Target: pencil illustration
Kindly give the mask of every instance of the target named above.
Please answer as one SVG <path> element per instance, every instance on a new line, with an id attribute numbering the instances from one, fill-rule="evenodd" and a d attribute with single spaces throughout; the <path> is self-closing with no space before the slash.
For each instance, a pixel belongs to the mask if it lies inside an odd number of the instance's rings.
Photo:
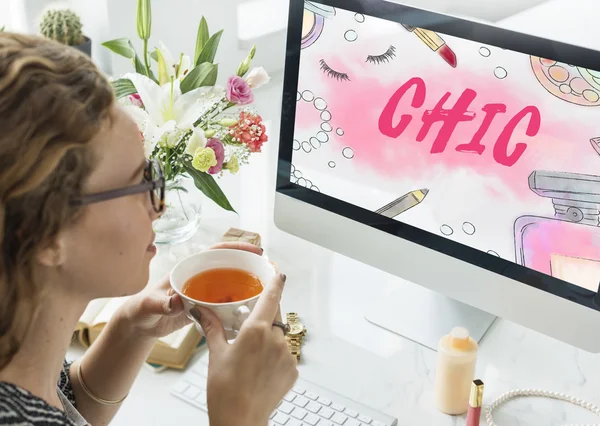
<path id="1" fill-rule="evenodd" d="M 389 218 L 393 218 L 399 215 L 413 207 L 421 203 L 425 198 L 429 191 L 428 189 L 422 189 L 410 192 L 395 200 L 391 202 L 385 206 L 375 211 L 380 214 Z"/>
<path id="2" fill-rule="evenodd" d="M 437 53 L 451 66 L 455 68 L 457 65 L 457 58 L 454 52 L 436 32 L 419 28 L 412 27 L 408 25 L 402 24 L 404 28 L 418 36 L 431 50 Z"/>
<path id="3" fill-rule="evenodd" d="M 590 142 L 595 151 L 600 155 L 600 138 L 596 137 L 591 139 Z"/>

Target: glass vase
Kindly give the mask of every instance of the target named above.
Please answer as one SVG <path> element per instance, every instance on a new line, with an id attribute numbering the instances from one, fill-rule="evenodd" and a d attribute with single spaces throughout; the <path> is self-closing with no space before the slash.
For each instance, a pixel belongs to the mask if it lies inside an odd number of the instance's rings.
<path id="1" fill-rule="evenodd" d="M 165 199 L 166 207 L 164 214 L 154 222 L 153 227 L 156 234 L 155 243 L 164 245 L 181 243 L 190 239 L 197 231 L 201 222 L 202 212 L 202 196 L 200 192 L 194 188 L 190 192 L 186 187 L 186 179 L 179 177 L 172 181 L 166 181 Z"/>

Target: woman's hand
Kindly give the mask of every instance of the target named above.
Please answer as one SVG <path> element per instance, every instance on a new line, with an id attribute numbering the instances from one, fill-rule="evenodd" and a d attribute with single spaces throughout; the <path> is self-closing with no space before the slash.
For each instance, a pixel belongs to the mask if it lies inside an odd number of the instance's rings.
<path id="1" fill-rule="evenodd" d="M 208 410 L 211 426 L 263 426 L 267 424 L 270 415 L 277 405 L 294 384 L 298 376 L 296 358 L 290 354 L 281 328 L 273 326 L 273 321 L 280 317 L 279 306 L 286 276 L 277 275 L 274 280 L 265 287 L 255 307 L 248 318 L 243 324 L 234 342 L 229 344 L 222 324 L 219 319 L 211 310 L 201 307 L 189 311 L 200 323 L 206 336 L 209 349 L 208 390 Z"/>
<path id="2" fill-rule="evenodd" d="M 117 314 L 125 322 L 135 329 L 136 334 L 141 337 L 158 338 L 166 336 L 192 322 L 184 313 L 183 303 L 180 297 L 172 290 L 168 276 L 154 284 L 149 286 L 139 293 L 129 298 L 119 310 Z M 208 250 L 215 249 L 231 249 L 248 251 L 262 256 L 262 249 L 249 243 L 225 242 L 211 246 Z"/>

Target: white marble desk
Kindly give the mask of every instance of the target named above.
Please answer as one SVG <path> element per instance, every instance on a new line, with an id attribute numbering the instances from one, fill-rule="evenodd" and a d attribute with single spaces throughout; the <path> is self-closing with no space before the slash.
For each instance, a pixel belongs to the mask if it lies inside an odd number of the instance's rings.
<path id="1" fill-rule="evenodd" d="M 260 232 L 264 236 L 267 253 L 289 277 L 282 304 L 284 311 L 298 311 L 309 332 L 303 350 L 303 360 L 299 368 L 302 377 L 398 417 L 402 426 L 439 426 L 464 425 L 464 417 L 453 418 L 437 412 L 431 404 L 436 353 L 370 324 L 363 317 L 364 311 L 377 295 L 390 289 L 394 280 L 325 250 L 280 232 L 272 226 L 270 189 L 273 183 L 277 147 L 273 142 L 264 153 L 236 179 L 224 180 L 225 189 L 242 215 L 223 214 L 207 202 L 203 225 L 194 241 L 172 250 L 179 255 L 215 241 L 230 226 L 239 226 Z M 583 352 L 503 320 L 498 320 L 482 342 L 477 374 L 486 384 L 485 404 L 512 388 L 542 388 L 571 394 L 600 404 L 600 356 Z M 206 414 L 169 395 L 168 390 L 181 376 L 181 372 L 169 371 L 156 374 L 144 368 L 113 424 L 117 426 L 145 425 L 209 425 Z M 597 48 L 596 38 L 586 42 L 588 30 L 595 28 L 597 0 L 561 1 L 549 2 L 504 22 L 506 26 L 544 36 Z M 530 399 L 511 402 L 496 414 L 498 425 L 517 426 L 587 424 L 600 422 L 581 409 L 550 400 Z M 162 251 L 152 266 L 153 280 L 167 272 L 174 259 Z M 267 102 L 279 101 L 281 77 L 274 79 L 273 97 L 264 96 Z M 74 346 L 67 356 L 73 358 L 82 355 L 82 349 Z M 582 20 L 587 18 L 592 24 L 587 30 Z M 279 139 L 272 133 L 272 141 Z"/>
<path id="2" fill-rule="evenodd" d="M 303 359 L 299 368 L 301 376 L 357 400 L 399 417 L 401 425 L 420 426 L 464 425 L 464 417 L 454 418 L 438 413 L 432 406 L 433 379 L 436 353 L 368 323 L 363 317 L 363 311 L 377 295 L 393 286 L 393 278 L 374 274 L 372 270 L 320 248 L 272 230 L 271 239 L 266 245 L 267 253 L 289 277 L 282 304 L 283 311 L 298 311 L 309 331 L 303 350 Z M 486 383 L 486 402 L 490 401 L 505 391 L 515 388 L 541 388 L 568 393 L 600 403 L 600 356 L 585 353 L 503 320 L 498 320 L 482 342 L 477 375 Z M 204 413 L 169 395 L 168 390 L 179 378 L 181 373 L 176 371 L 155 373 L 143 368 L 130 396 L 115 419 L 114 425 L 165 425 L 186 424 L 209 425 Z M 498 424 L 509 426 L 588 424 L 594 421 L 593 417 L 581 409 L 557 402 L 533 399 L 512 402 L 498 412 Z M 236 220 L 206 219 L 197 241 L 213 242 L 229 225 L 236 224 Z M 74 346 L 69 355 L 78 356 L 82 350 Z M 157 277 L 168 261 L 163 266 L 153 269 Z"/>

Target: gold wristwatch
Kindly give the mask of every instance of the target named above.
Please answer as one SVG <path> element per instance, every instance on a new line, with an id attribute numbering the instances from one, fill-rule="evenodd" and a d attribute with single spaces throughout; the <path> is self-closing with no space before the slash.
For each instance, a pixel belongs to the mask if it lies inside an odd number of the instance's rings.
<path id="1" fill-rule="evenodd" d="M 300 360 L 301 354 L 300 347 L 304 336 L 306 335 L 307 331 L 303 324 L 299 322 L 298 318 L 298 314 L 292 312 L 286 314 L 287 323 L 290 327 L 290 331 L 287 333 L 286 338 L 289 349 L 291 354 L 297 357 L 298 362 Z"/>

